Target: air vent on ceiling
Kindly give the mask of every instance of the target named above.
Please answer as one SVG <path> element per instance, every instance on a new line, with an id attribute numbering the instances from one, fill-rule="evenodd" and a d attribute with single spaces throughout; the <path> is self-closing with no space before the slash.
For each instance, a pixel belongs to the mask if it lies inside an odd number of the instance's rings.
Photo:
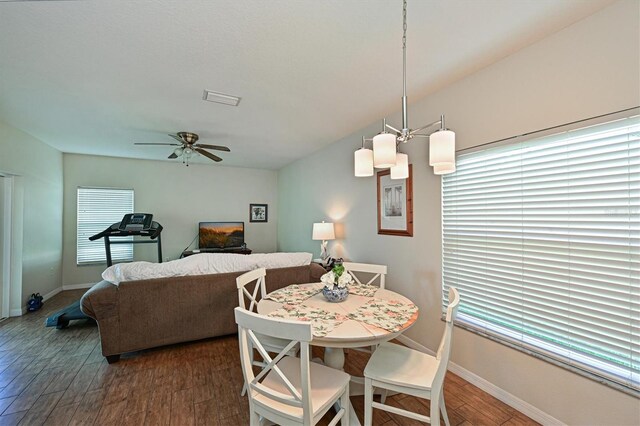
<path id="1" fill-rule="evenodd" d="M 239 102 L 240 102 L 241 98 L 212 91 L 206 89 L 203 94 L 203 100 L 211 102 L 214 102 L 232 106 L 238 106 Z"/>

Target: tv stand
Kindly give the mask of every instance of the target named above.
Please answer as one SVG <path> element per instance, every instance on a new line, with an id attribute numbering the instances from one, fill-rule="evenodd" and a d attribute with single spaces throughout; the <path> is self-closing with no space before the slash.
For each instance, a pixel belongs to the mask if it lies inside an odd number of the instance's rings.
<path id="1" fill-rule="evenodd" d="M 204 253 L 227 253 L 248 255 L 252 253 L 252 250 L 247 248 L 222 248 L 220 249 L 209 249 L 191 250 L 187 250 L 183 251 L 180 257 L 181 258 L 187 257 L 195 254 Z"/>

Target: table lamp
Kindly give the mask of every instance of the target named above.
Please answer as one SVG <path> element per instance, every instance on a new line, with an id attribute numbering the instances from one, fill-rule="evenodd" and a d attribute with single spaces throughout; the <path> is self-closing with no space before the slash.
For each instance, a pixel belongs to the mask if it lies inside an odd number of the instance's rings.
<path id="1" fill-rule="evenodd" d="M 335 240 L 334 223 L 325 223 L 324 221 L 321 223 L 314 223 L 313 225 L 312 240 L 321 240 L 321 259 L 324 263 L 329 256 L 327 250 L 328 240 Z"/>

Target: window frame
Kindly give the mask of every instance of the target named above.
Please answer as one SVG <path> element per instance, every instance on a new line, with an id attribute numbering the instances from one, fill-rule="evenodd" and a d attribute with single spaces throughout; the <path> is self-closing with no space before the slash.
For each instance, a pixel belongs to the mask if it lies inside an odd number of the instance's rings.
<path id="1" fill-rule="evenodd" d="M 554 346 L 534 337 L 520 338 L 509 337 L 509 330 L 496 324 L 459 312 L 454 324 L 465 330 L 565 369 L 636 397 L 640 397 L 640 383 L 628 384 L 621 382 L 613 373 L 609 374 L 604 371 L 599 371 L 592 358 L 584 357 L 582 364 L 572 358 L 564 357 L 548 347 Z M 456 152 L 466 154 L 502 146 L 514 145 L 530 140 L 538 139 L 564 132 L 586 128 L 618 120 L 625 119 L 640 115 L 640 107 L 635 107 L 612 113 L 590 118 L 519 135 L 459 150 Z M 447 306 L 444 275 L 445 259 L 445 216 L 444 183 L 444 177 L 441 181 L 441 284 L 442 307 L 441 319 L 444 320 Z M 511 330 L 512 335 L 519 334 Z"/>
<path id="2" fill-rule="evenodd" d="M 81 238 L 88 238 L 85 233 L 80 236 L 80 192 L 83 190 L 126 191 L 130 192 L 131 196 L 131 212 L 124 208 L 122 212 L 118 212 L 119 217 L 114 219 L 108 223 L 101 224 L 100 229 L 92 230 L 92 235 L 102 231 L 114 223 L 118 222 L 126 213 L 134 213 L 135 209 L 135 192 L 133 188 L 102 187 L 88 186 L 77 186 L 76 191 L 76 266 L 81 267 L 87 266 L 106 265 L 106 253 L 103 239 L 93 241 L 89 244 L 101 244 L 103 252 L 101 256 L 101 260 L 80 261 L 80 255 L 82 248 L 80 245 Z M 129 245 L 125 244 L 112 245 L 112 263 L 132 262 L 134 259 L 134 251 L 133 244 Z M 129 240 L 133 241 L 133 237 L 113 237 L 113 241 L 124 241 Z M 127 251 L 125 256 L 120 255 L 119 251 Z"/>

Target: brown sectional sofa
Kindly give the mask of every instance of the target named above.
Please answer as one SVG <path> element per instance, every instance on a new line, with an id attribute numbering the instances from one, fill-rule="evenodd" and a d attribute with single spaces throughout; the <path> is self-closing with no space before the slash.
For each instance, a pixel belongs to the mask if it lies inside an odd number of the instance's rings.
<path id="1" fill-rule="evenodd" d="M 101 339 L 102 353 L 110 363 L 117 361 L 121 354 L 165 345 L 237 333 L 233 310 L 238 304 L 238 296 L 235 279 L 244 272 L 176 277 L 124 282 L 116 286 L 104 280 L 94 286 L 81 298 L 81 310 L 97 321 Z M 267 293 L 291 284 L 317 282 L 325 271 L 318 265 L 313 263 L 306 266 L 273 269 L 267 270 L 266 281 Z"/>

